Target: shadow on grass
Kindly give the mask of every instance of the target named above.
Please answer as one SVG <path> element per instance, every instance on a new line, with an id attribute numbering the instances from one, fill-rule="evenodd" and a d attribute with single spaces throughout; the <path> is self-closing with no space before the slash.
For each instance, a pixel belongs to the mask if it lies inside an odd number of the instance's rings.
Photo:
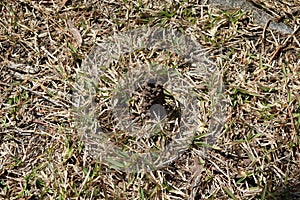
<path id="1" fill-rule="evenodd" d="M 298 178 L 297 180 L 291 181 L 287 184 L 276 187 L 274 189 L 267 191 L 269 190 L 264 191 L 260 198 L 260 199 L 264 199 L 269 200 L 269 199 L 288 200 L 299 200 L 300 198 L 300 179 Z"/>

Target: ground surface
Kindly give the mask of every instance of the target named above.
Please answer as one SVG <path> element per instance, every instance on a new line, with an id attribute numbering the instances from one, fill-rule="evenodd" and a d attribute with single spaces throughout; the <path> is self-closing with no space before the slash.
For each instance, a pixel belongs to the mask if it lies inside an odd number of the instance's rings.
<path id="1" fill-rule="evenodd" d="M 221 1 L 176 1 L 172 3 L 157 1 L 57 1 L 5 0 L 0 2 L 0 162 L 0 199 L 7 199 L 254 199 L 300 199 L 300 151 L 299 147 L 300 113 L 300 44 L 299 39 L 300 11 L 300 0 L 268 1 L 252 0 L 246 4 L 236 2 L 226 6 L 217 3 Z M 181 30 L 186 34 L 196 39 L 210 53 L 210 58 L 222 73 L 228 107 L 226 122 L 216 146 L 202 157 L 200 152 L 203 146 L 202 138 L 205 133 L 209 117 L 203 117 L 204 129 L 195 136 L 193 143 L 186 152 L 168 166 L 152 172 L 126 173 L 99 162 L 93 155 L 87 153 L 74 122 L 71 99 L 75 81 L 82 62 L 91 51 L 95 42 L 100 42 L 115 32 L 146 26 L 159 26 Z M 100 117 L 99 122 L 108 124 L 106 128 L 111 128 L 110 118 Z M 179 61 L 169 56 L 165 62 L 177 66 Z M 210 104 L 205 97 L 205 90 L 198 95 L 203 95 L 203 110 Z M 280 29 L 280 23 L 290 27 L 291 34 L 284 34 L 285 30 Z M 235 7 L 250 3 L 255 9 L 246 8 L 241 10 Z M 131 57 L 139 58 L 150 52 L 137 52 Z M 264 13 L 268 13 L 272 18 L 262 23 Z M 127 136 L 123 132 L 119 138 L 114 138 L 119 142 Z M 126 68 L 126 58 L 118 64 Z M 112 89 L 112 84 L 106 84 L 108 91 Z M 265 23 L 274 24 L 268 27 Z"/>

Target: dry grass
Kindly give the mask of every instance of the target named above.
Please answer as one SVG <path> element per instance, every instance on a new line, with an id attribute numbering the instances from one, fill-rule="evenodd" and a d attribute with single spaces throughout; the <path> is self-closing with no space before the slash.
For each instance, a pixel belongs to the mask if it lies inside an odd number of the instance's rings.
<path id="1" fill-rule="evenodd" d="M 300 54 L 299 29 L 300 23 L 299 12 L 300 2 L 296 0 L 274 1 L 253 1 L 255 8 L 263 11 L 274 17 L 272 26 L 260 24 L 257 11 L 248 8 L 243 10 L 211 5 L 208 1 L 197 2 L 181 1 L 172 3 L 157 1 L 72 1 L 64 0 L 42 1 L 20 0 L 12 1 L 6 0 L 0 2 L 0 135 L 0 199 L 230 199 L 300 199 L 299 145 L 300 113 Z M 146 26 L 159 26 L 182 30 L 197 41 L 208 50 L 211 59 L 223 74 L 226 97 L 229 105 L 226 124 L 216 146 L 205 155 L 201 154 L 203 146 L 203 138 L 209 122 L 209 112 L 206 112 L 210 104 L 206 88 L 195 88 L 202 101 L 201 108 L 206 115 L 202 116 L 203 132 L 198 132 L 188 150 L 166 167 L 149 172 L 125 173 L 99 161 L 85 149 L 85 145 L 75 124 L 75 117 L 72 111 L 72 93 L 78 72 L 83 61 L 93 48 L 95 43 L 103 41 L 115 32 Z M 126 55 L 111 67 L 115 69 L 116 75 L 122 76 L 122 71 L 128 66 L 133 66 L 138 62 L 161 62 L 184 73 L 188 66 L 184 65 L 180 68 L 181 58 L 176 55 L 168 56 L 168 52 L 158 52 L 155 58 L 148 55 L 152 52 L 142 51 Z M 104 95 L 113 89 L 114 82 L 105 83 L 106 90 L 95 97 L 99 102 L 99 112 L 106 108 Z M 108 131 L 114 127 L 109 111 L 99 118 L 101 125 Z M 283 23 L 291 28 L 293 34 L 284 34 L 280 29 L 276 29 L 276 24 Z M 124 145 L 127 133 L 121 133 L 114 139 Z M 103 73 L 108 77 L 112 74 Z M 136 139 L 133 143 L 142 141 Z"/>

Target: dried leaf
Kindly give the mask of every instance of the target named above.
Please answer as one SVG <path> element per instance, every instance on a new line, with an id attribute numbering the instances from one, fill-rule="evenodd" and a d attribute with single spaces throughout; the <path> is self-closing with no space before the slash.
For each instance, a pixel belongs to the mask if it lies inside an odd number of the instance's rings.
<path id="1" fill-rule="evenodd" d="M 75 40 L 75 44 L 74 45 L 76 49 L 78 47 L 81 46 L 82 42 L 82 38 L 79 30 L 76 28 L 71 20 L 68 20 L 67 23 L 69 28 L 69 32 L 70 31 L 72 35 Z"/>

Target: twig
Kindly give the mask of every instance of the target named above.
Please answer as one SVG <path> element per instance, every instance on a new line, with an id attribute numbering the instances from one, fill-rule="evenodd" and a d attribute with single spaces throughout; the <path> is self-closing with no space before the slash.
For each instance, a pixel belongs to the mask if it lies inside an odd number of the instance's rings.
<path id="1" fill-rule="evenodd" d="M 264 54 L 265 50 L 265 45 L 266 35 L 265 37 L 266 30 L 269 25 L 271 21 L 272 20 L 268 20 L 264 27 L 262 35 L 262 45 L 261 52 L 261 56 Z"/>

